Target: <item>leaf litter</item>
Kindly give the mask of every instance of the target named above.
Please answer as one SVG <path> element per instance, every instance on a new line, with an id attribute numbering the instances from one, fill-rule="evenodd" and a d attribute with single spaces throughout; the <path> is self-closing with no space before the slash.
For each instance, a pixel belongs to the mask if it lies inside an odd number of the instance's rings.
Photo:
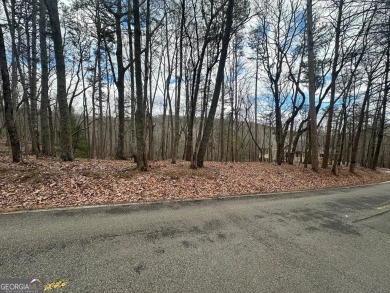
<path id="1" fill-rule="evenodd" d="M 149 172 L 140 172 L 136 170 L 136 165 L 130 161 L 98 160 L 78 160 L 71 162 L 63 162 L 57 159 L 46 158 L 40 159 L 28 157 L 21 163 L 12 163 L 10 157 L 0 157 L 0 212 L 42 208 L 144 202 L 222 197 L 232 195 L 279 192 L 342 187 L 376 183 L 390 180 L 389 172 L 377 171 L 358 167 L 354 174 L 348 173 L 348 167 L 340 167 L 338 176 L 333 175 L 330 170 L 321 170 L 317 173 L 305 168 L 302 164 L 294 165 L 285 164 L 280 166 L 272 163 L 248 162 L 206 162 L 205 167 L 195 170 L 189 168 L 189 163 L 181 160 L 176 164 L 172 164 L 168 161 L 157 161 L 149 162 Z"/>

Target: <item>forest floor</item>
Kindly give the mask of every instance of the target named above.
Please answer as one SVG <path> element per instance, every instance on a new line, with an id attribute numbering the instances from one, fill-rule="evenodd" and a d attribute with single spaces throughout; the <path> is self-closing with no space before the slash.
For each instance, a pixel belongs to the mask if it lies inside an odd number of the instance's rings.
<path id="1" fill-rule="evenodd" d="M 0 156 L 0 212 L 31 209 L 59 207 L 158 201 L 222 197 L 232 195 L 279 192 L 341 187 L 369 184 L 390 180 L 390 174 L 387 172 L 358 168 L 355 174 L 348 173 L 348 167 L 340 167 L 338 176 L 333 175 L 330 170 L 320 170 L 317 174 L 301 164 L 293 165 L 284 164 L 280 166 L 272 163 L 233 163 L 205 162 L 205 167 L 197 170 L 190 169 L 188 162 L 180 161 L 174 165 L 167 161 L 150 162 L 149 172 L 140 172 L 135 169 L 135 164 L 130 161 L 98 160 L 76 160 L 72 162 L 62 162 L 58 159 L 37 159 L 30 157 L 26 158 L 20 163 L 12 163 L 10 156 Z"/>

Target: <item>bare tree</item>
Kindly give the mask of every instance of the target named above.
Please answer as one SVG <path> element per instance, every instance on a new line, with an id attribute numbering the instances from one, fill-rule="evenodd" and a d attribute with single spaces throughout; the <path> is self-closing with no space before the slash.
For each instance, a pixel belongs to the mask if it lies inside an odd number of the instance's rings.
<path id="1" fill-rule="evenodd" d="M 49 98 L 48 94 L 49 88 L 48 58 L 47 46 L 46 41 L 47 41 L 46 34 L 46 8 L 43 0 L 39 0 L 39 33 L 40 49 L 41 71 L 41 97 L 40 112 L 41 134 L 41 139 L 42 153 L 45 155 L 51 155 L 52 153 L 50 141 L 50 134 L 48 114 L 49 102 Z"/>
<path id="2" fill-rule="evenodd" d="M 206 150 L 213 127 L 216 110 L 217 107 L 224 76 L 224 71 L 228 48 L 231 35 L 233 20 L 233 11 L 235 0 L 228 0 L 228 6 L 226 12 L 226 22 L 223 35 L 221 52 L 214 91 L 210 108 L 203 134 L 198 153 L 196 163 L 197 167 L 203 167 Z"/>
<path id="3" fill-rule="evenodd" d="M 316 90 L 315 77 L 315 59 L 314 50 L 313 27 L 313 5 L 312 0 L 307 0 L 307 38 L 308 46 L 307 44 L 308 52 L 308 68 L 309 90 L 309 101 L 310 109 L 309 113 L 310 119 L 310 135 L 311 157 L 311 163 L 313 171 L 318 172 L 318 167 L 319 162 L 318 155 L 318 143 L 317 120 L 316 106 L 315 95 Z"/>
<path id="4" fill-rule="evenodd" d="M 137 154 L 137 168 L 142 171 L 147 171 L 146 147 L 145 138 L 145 122 L 146 102 L 144 99 L 142 84 L 142 78 L 141 55 L 141 29 L 139 8 L 140 8 L 138 0 L 133 0 L 134 29 L 134 51 L 135 73 L 136 92 L 136 96 L 137 106 L 135 115 L 136 119 Z"/>
<path id="5" fill-rule="evenodd" d="M 179 48 L 179 56 L 178 60 L 179 66 L 179 73 L 177 79 L 177 85 L 175 105 L 175 111 L 174 134 L 174 142 L 172 156 L 172 163 L 175 164 L 178 156 L 178 152 L 180 135 L 180 111 L 181 91 L 183 72 L 183 49 L 184 27 L 186 19 L 186 0 L 180 0 L 180 9 L 181 13 L 180 22 Z"/>
<path id="6" fill-rule="evenodd" d="M 16 124 L 14 118 L 14 113 L 13 108 L 11 88 L 6 57 L 6 53 L 5 49 L 3 31 L 0 25 L 0 65 L 2 80 L 3 94 L 5 117 L 5 122 L 6 126 L 10 139 L 12 152 L 13 162 L 20 162 L 21 158 L 20 142 L 19 139 Z"/>
<path id="7" fill-rule="evenodd" d="M 70 116 L 66 92 L 66 72 L 64 56 L 62 39 L 60 22 L 58 8 L 58 4 L 57 0 L 44 0 L 49 15 L 51 31 L 54 44 L 54 49 L 56 62 L 57 84 L 57 99 L 59 107 L 60 117 L 60 135 L 61 159 L 64 161 L 72 161 L 74 158 L 73 154 L 72 139 Z"/>
<path id="8" fill-rule="evenodd" d="M 371 165 L 371 169 L 375 170 L 377 166 L 384 136 L 385 127 L 386 119 L 387 102 L 390 88 L 389 82 L 390 60 L 390 16 L 388 16 L 386 46 L 387 44 L 386 53 L 386 59 L 384 71 L 384 88 L 381 106 L 380 117 L 378 117 L 380 121 L 379 122 L 378 136 L 375 151 Z"/>

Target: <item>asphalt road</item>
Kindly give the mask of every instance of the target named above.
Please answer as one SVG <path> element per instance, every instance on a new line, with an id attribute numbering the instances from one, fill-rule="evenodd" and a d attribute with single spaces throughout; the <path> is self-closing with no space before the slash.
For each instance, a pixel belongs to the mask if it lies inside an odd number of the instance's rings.
<path id="1" fill-rule="evenodd" d="M 137 205 L 17 213 L 0 215 L 0 277 L 42 278 L 51 292 L 268 292 L 390 292 L 390 183 L 373 186 L 355 188 L 240 198 L 236 199 Z"/>

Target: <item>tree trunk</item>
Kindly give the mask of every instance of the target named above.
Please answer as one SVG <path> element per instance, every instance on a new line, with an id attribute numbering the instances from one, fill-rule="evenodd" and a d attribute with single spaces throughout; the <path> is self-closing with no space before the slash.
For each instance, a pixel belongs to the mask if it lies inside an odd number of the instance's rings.
<path id="1" fill-rule="evenodd" d="M 135 152 L 134 147 L 136 140 L 135 115 L 136 107 L 135 91 L 134 68 L 134 64 L 133 59 L 134 61 L 133 40 L 133 32 L 130 25 L 131 23 L 131 14 L 132 10 L 131 5 L 131 0 L 128 0 L 128 28 L 129 46 L 130 68 L 130 80 L 131 84 L 130 89 L 131 115 L 130 122 L 130 153 L 134 158 Z"/>
<path id="2" fill-rule="evenodd" d="M 149 83 L 149 76 L 151 76 L 151 72 L 152 60 L 150 57 L 151 53 L 151 39 L 150 16 L 151 18 L 150 9 L 150 0 L 147 0 L 143 3 L 146 3 L 146 13 L 144 21 L 145 25 L 145 41 L 144 56 L 143 60 L 144 62 L 143 67 L 144 65 L 143 78 L 143 96 L 144 106 L 146 109 L 146 102 L 148 99 L 148 88 L 149 92 L 150 100 L 152 100 L 151 93 L 152 93 L 151 80 Z M 150 137 L 148 138 L 152 145 L 149 144 L 150 149 L 154 149 L 154 135 L 153 133 L 154 127 L 152 111 L 153 113 L 153 104 L 155 103 L 150 103 L 149 107 L 150 109 L 149 117 L 152 133 L 149 133 Z M 152 159 L 155 153 L 149 153 L 149 158 Z M 145 157 L 146 155 L 146 149 L 145 151 Z"/>
<path id="3" fill-rule="evenodd" d="M 258 142 L 259 144 L 258 137 L 258 121 L 257 117 L 258 105 L 258 85 L 259 65 L 259 52 L 258 54 L 259 49 L 259 45 L 257 42 L 256 49 L 256 60 L 255 79 L 255 93 L 254 110 L 254 114 L 255 132 L 254 136 L 256 148 L 255 146 L 254 157 L 255 161 L 259 161 L 259 157 L 258 150 L 260 150 L 261 158 L 263 157 L 261 148 L 258 147 Z"/>
<path id="4" fill-rule="evenodd" d="M 329 105 L 327 125 L 325 142 L 324 149 L 324 154 L 322 164 L 322 168 L 328 168 L 331 139 L 331 134 L 333 119 L 334 108 L 336 89 L 336 81 L 339 71 L 337 70 L 339 55 L 340 39 L 342 18 L 342 14 L 343 10 L 344 0 L 341 0 L 338 5 L 338 16 L 336 24 L 335 33 L 335 47 L 334 51 L 335 51 L 333 60 L 332 64 L 331 85 L 331 92 Z"/>
<path id="5" fill-rule="evenodd" d="M 378 136 L 378 120 L 380 115 L 381 107 L 380 108 L 381 100 L 377 99 L 371 127 L 371 131 L 370 138 L 368 142 L 367 152 L 366 157 L 366 162 L 365 166 L 370 167 L 371 169 L 374 156 L 376 143 L 376 140 Z"/>
<path id="6" fill-rule="evenodd" d="M 100 14 L 99 7 L 100 9 L 99 1 L 97 1 L 96 12 L 96 19 L 97 19 L 96 23 L 97 43 L 97 67 L 98 95 L 99 117 L 99 145 L 96 153 L 98 158 L 104 159 L 105 155 L 104 135 L 103 132 L 104 127 L 103 126 L 103 102 L 102 79 L 102 54 L 101 37 L 102 39 L 101 24 Z M 95 82 L 93 86 L 95 87 Z M 95 127 L 95 122 L 93 124 Z M 95 121 L 95 118 L 92 119 Z M 93 98 L 94 100 L 94 95 Z"/>
<path id="7" fill-rule="evenodd" d="M 117 11 L 113 13 L 115 20 L 115 31 L 117 44 L 116 45 L 117 76 L 116 85 L 118 92 L 118 139 L 117 144 L 116 159 L 122 160 L 125 159 L 124 150 L 125 140 L 125 97 L 124 92 L 125 88 L 124 85 L 124 81 L 125 69 L 123 63 L 122 33 L 121 21 L 122 13 L 122 1 L 118 0 L 116 5 Z"/>
<path id="8" fill-rule="evenodd" d="M 360 166 L 365 167 L 366 167 L 367 161 L 367 157 L 365 156 L 366 150 L 367 139 L 368 125 L 369 116 L 370 100 L 368 100 L 367 103 L 367 107 L 366 107 L 363 131 L 363 139 L 361 151 L 360 162 Z"/>
<path id="9" fill-rule="evenodd" d="M 345 104 L 343 103 L 342 109 L 340 113 L 339 112 L 338 122 L 334 134 L 335 135 L 334 142 L 334 146 L 333 148 L 334 154 L 332 155 L 333 159 L 332 166 L 332 170 L 331 170 L 334 175 L 337 175 L 337 167 L 338 159 L 340 155 L 341 144 L 342 136 L 342 130 L 344 126 L 343 119 L 344 114 L 345 116 Z"/>
<path id="10" fill-rule="evenodd" d="M 134 54 L 135 70 L 136 92 L 137 107 L 135 115 L 137 144 L 137 168 L 142 171 L 147 171 L 146 151 L 145 136 L 145 103 L 143 94 L 142 83 L 141 53 L 141 27 L 140 23 L 139 2 L 138 0 L 133 0 L 134 26 Z"/>
<path id="11" fill-rule="evenodd" d="M 60 136 L 61 158 L 64 161 L 71 161 L 75 158 L 73 156 L 72 137 L 70 115 L 67 99 L 66 88 L 66 71 L 64 57 L 60 22 L 59 18 L 57 0 L 44 0 L 48 11 L 52 32 L 52 36 L 54 44 L 54 50 L 56 63 L 57 81 L 57 97 L 60 115 Z"/>
<path id="12" fill-rule="evenodd" d="M 224 132 L 225 132 L 224 128 L 225 128 L 224 122 L 224 118 L 225 112 L 224 113 L 225 101 L 225 86 L 223 82 L 222 86 L 222 90 L 221 88 L 222 94 L 221 100 L 222 104 L 221 106 L 220 123 L 220 161 L 222 162 L 224 161 L 225 153 L 224 139 L 225 137 Z"/>
<path id="13" fill-rule="evenodd" d="M 317 122 L 317 118 L 315 96 L 316 89 L 315 80 L 315 61 L 314 48 L 313 31 L 313 27 L 312 0 L 307 0 L 307 22 L 308 30 L 307 28 L 308 42 L 308 68 L 309 82 L 309 86 L 310 120 L 310 133 L 311 155 L 311 163 L 313 171 L 318 172 L 318 162 L 319 164 L 318 155 L 318 145 Z"/>
<path id="14" fill-rule="evenodd" d="M 226 15 L 226 24 L 223 37 L 221 54 L 219 62 L 216 80 L 215 87 L 210 108 L 199 149 L 197 157 L 197 167 L 203 167 L 204 163 L 204 158 L 212 129 L 213 129 L 214 119 L 219 98 L 222 84 L 223 84 L 224 72 L 231 32 L 233 20 L 233 16 L 234 0 L 229 0 Z"/>
<path id="15" fill-rule="evenodd" d="M 30 127 L 31 129 L 31 133 L 32 149 L 33 153 L 37 158 L 39 155 L 39 136 L 37 118 L 38 120 L 37 107 L 37 65 L 38 61 L 37 54 L 37 17 L 38 5 L 37 0 L 33 0 L 31 5 L 33 10 L 31 15 L 32 19 L 31 21 L 32 25 L 31 44 L 31 55 L 30 62 L 29 77 L 30 91 L 29 96 L 31 108 L 30 107 L 31 123 Z"/>
<path id="16" fill-rule="evenodd" d="M 5 122 L 7 130 L 9 135 L 11 146 L 13 162 L 20 162 L 21 158 L 20 142 L 18 136 L 16 124 L 14 118 L 13 106 L 12 99 L 12 95 L 9 76 L 7 63 L 6 56 L 2 27 L 0 25 L 0 65 L 2 80 L 3 90 L 3 94 L 5 117 Z"/>
<path id="17" fill-rule="evenodd" d="M 172 154 L 172 164 L 175 164 L 178 156 L 178 152 L 180 136 L 180 109 L 181 91 L 181 87 L 183 72 L 183 40 L 184 36 L 185 14 L 185 0 L 181 0 L 181 15 L 180 26 L 179 49 L 179 75 L 177 78 L 177 91 L 175 105 L 174 133 L 174 142 Z"/>
<path id="18" fill-rule="evenodd" d="M 161 154 L 161 158 L 162 160 L 166 160 L 165 153 L 166 155 L 166 147 L 167 143 L 165 139 L 166 137 L 166 126 L 167 106 L 168 100 L 167 96 L 169 95 L 169 82 L 170 81 L 166 80 L 164 96 L 163 101 L 163 106 L 162 123 L 161 128 L 162 126 L 161 135 L 161 144 L 160 148 Z"/>
<path id="19" fill-rule="evenodd" d="M 40 113 L 41 133 L 41 137 L 42 155 L 51 155 L 52 153 L 50 142 L 50 132 L 48 116 L 49 100 L 48 92 L 49 88 L 48 65 L 48 57 L 46 41 L 46 8 L 43 0 L 39 0 L 40 16 L 39 23 L 40 45 L 41 71 L 41 98 Z"/>
<path id="20" fill-rule="evenodd" d="M 210 42 L 210 34 L 211 26 L 213 23 L 214 14 L 212 14 L 212 17 L 206 25 L 205 32 L 203 39 L 204 39 L 200 54 L 196 63 L 196 64 L 192 69 L 191 93 L 188 104 L 189 108 L 189 113 L 187 117 L 187 130 L 186 141 L 185 158 L 187 161 L 191 161 L 193 157 L 194 151 L 193 143 L 194 137 L 194 129 L 196 109 L 199 90 L 202 77 L 202 69 L 204 60 L 207 50 L 208 45 Z"/>
<path id="21" fill-rule="evenodd" d="M 375 170 L 377 166 L 381 147 L 384 136 L 385 127 L 386 119 L 387 100 L 389 92 L 389 86 L 388 82 L 389 82 L 390 59 L 390 36 L 388 36 L 387 48 L 386 55 L 385 76 L 384 85 L 384 91 L 382 101 L 381 110 L 381 114 L 379 123 L 378 138 L 373 158 L 371 166 L 370 165 L 371 169 Z M 390 23 L 390 17 L 389 19 L 389 25 Z"/>
<path id="22" fill-rule="evenodd" d="M 16 110 L 16 106 L 18 102 L 18 88 L 17 90 L 18 84 L 18 73 L 17 75 L 18 67 L 18 54 L 16 45 L 15 45 L 13 41 L 12 48 L 12 66 L 11 64 L 12 70 L 11 80 L 12 84 L 11 86 L 12 94 L 12 106 L 14 111 Z M 12 9 L 11 14 L 11 19 L 9 19 L 9 28 L 11 36 L 12 39 L 15 40 L 15 28 L 16 24 L 15 15 L 15 0 L 10 1 Z M 5 8 L 5 1 L 3 0 L 4 8 L 6 14 L 7 14 L 7 10 Z"/>
<path id="23" fill-rule="evenodd" d="M 281 165 L 283 161 L 284 151 L 284 141 L 282 131 L 283 133 L 282 124 L 282 117 L 279 99 L 279 96 L 278 85 L 276 85 L 275 93 L 275 129 L 276 149 L 276 161 L 278 165 Z"/>
<path id="24" fill-rule="evenodd" d="M 364 121 L 365 113 L 366 109 L 366 105 L 368 102 L 370 97 L 370 93 L 373 79 L 373 75 L 370 73 L 368 77 L 368 82 L 367 87 L 361 108 L 358 123 L 353 142 L 352 147 L 349 171 L 353 173 L 355 170 L 357 156 L 359 143 Z"/>

